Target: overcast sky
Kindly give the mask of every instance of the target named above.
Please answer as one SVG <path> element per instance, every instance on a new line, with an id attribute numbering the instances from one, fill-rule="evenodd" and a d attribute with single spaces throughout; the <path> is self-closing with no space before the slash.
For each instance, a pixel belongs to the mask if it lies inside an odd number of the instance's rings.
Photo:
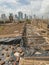
<path id="1" fill-rule="evenodd" d="M 4 13 L 7 14 L 11 13 L 15 14 L 19 11 L 23 11 L 22 12 L 27 14 L 32 15 L 36 14 L 38 16 L 42 15 L 47 16 L 49 15 L 49 0 L 0 0 L 0 14 Z"/>

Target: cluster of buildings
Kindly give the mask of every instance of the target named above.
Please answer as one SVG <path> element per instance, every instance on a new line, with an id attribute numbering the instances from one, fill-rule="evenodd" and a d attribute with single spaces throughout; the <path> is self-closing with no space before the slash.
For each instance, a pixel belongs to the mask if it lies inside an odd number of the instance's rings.
<path id="1" fill-rule="evenodd" d="M 13 15 L 11 12 L 7 18 L 6 14 L 1 14 L 0 21 L 4 21 L 5 19 L 5 21 L 11 19 L 16 20 L 14 21 L 18 20 L 22 20 L 20 21 L 28 19 L 32 19 L 32 16 L 30 15 L 24 14 L 20 11 L 19 13 L 18 11 L 18 14 Z"/>

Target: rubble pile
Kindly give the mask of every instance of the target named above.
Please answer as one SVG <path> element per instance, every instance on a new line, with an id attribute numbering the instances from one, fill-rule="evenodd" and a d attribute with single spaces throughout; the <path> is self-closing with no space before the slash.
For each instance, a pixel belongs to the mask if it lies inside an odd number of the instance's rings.
<path id="1" fill-rule="evenodd" d="M 47 59 L 49 59 L 49 48 L 48 48 L 48 43 L 46 42 L 45 38 L 41 35 L 35 30 L 35 27 L 32 26 L 31 24 L 28 24 L 24 27 L 24 29 L 23 29 L 23 33 L 21 32 L 22 36 L 19 42 L 17 42 L 18 39 L 15 41 L 14 42 L 12 41 L 13 43 L 11 43 L 11 40 L 10 43 L 8 42 L 9 44 L 7 44 L 4 42 L 4 43 L 0 43 L 0 65 L 21 65 L 21 62 L 20 62 L 21 60 L 24 61 L 24 60 L 22 60 L 23 58 L 29 58 L 29 57 L 34 59 L 38 59 L 41 58 L 41 59 L 46 59 L 47 56 Z M 43 33 L 45 33 L 45 31 L 42 31 Z M 24 29 L 26 29 L 24 30 Z M 32 63 L 31 64 L 32 65 Z M 26 64 L 26 65 L 28 65 Z M 6 41 L 7 42 L 7 41 Z M 11 44 L 10 43 L 11 43 Z M 28 61 L 27 62 L 28 62 Z M 25 65 L 25 64 L 24 64 Z"/>

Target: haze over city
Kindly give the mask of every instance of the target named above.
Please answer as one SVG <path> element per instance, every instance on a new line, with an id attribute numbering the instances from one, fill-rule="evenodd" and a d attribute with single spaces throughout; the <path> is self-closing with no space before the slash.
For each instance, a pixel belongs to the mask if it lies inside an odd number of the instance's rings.
<path id="1" fill-rule="evenodd" d="M 49 15 L 49 8 L 48 10 L 49 6 L 49 0 L 0 0 L 0 14 L 6 13 L 4 14 L 9 15 L 9 13 L 11 13 L 15 14 L 19 11 L 23 11 L 21 12 L 25 13 L 29 15 L 32 15 L 33 17 L 34 14 L 39 17 L 39 16 L 42 17 L 40 16 L 48 17 Z"/>

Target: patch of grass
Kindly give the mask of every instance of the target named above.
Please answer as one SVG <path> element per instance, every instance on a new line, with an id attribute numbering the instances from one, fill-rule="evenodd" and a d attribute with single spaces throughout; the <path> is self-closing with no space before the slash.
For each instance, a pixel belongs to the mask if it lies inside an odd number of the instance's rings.
<path id="1" fill-rule="evenodd" d="M 5 29 L 4 28 L 3 26 L 0 26 L 0 32 Z"/>

